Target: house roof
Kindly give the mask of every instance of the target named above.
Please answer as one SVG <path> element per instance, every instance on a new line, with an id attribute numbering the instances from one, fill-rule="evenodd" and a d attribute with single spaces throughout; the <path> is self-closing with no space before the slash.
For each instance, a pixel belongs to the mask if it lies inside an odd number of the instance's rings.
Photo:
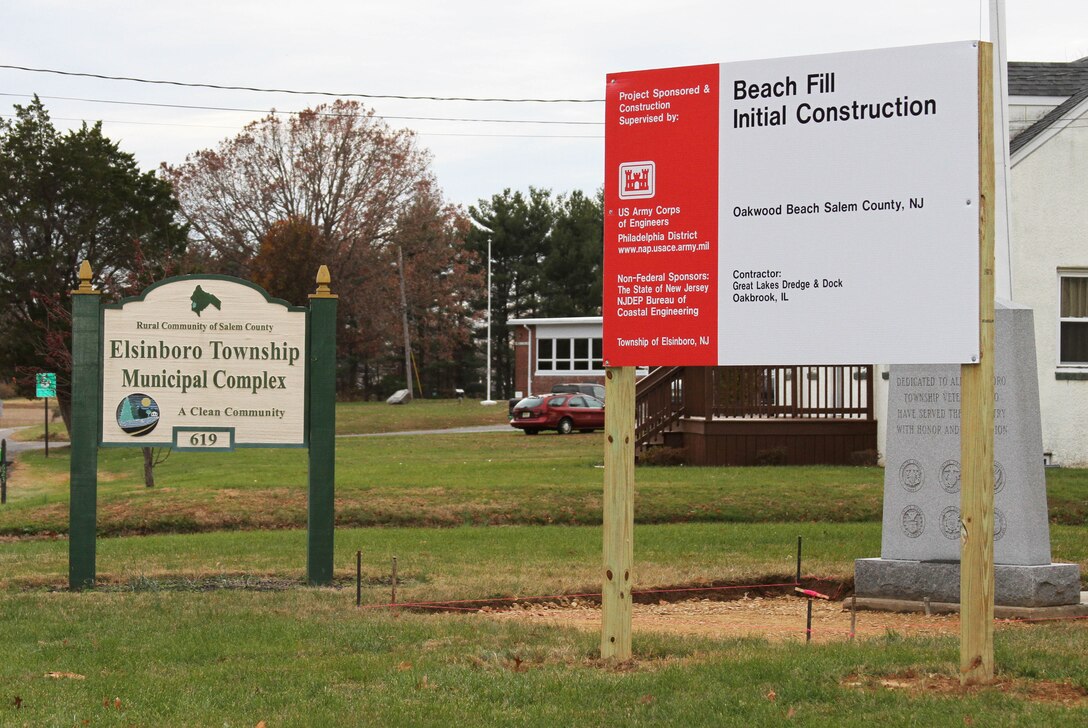
<path id="1" fill-rule="evenodd" d="M 1014 154 L 1052 125 L 1064 117 L 1088 98 L 1088 84 L 1079 91 L 1030 126 L 1026 128 L 1010 141 L 1010 154 Z"/>
<path id="2" fill-rule="evenodd" d="M 1008 92 L 1010 97 L 1021 96 L 1055 96 L 1068 97 L 1088 86 L 1088 57 L 1067 63 L 1057 62 L 1008 62 Z"/>
<path id="3" fill-rule="evenodd" d="M 1018 134 L 1010 142 L 1010 153 L 1014 154 L 1083 103 L 1088 96 L 1088 56 L 1069 63 L 1038 62 L 1008 62 L 1008 86 L 1010 99 L 1018 96 L 1053 97 L 1065 97 L 1066 100 Z"/>

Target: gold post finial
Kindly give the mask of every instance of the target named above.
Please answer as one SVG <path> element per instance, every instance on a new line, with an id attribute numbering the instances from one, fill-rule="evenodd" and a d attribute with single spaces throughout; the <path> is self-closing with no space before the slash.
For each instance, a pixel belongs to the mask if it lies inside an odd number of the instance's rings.
<path id="1" fill-rule="evenodd" d="M 90 294 L 99 293 L 93 287 L 91 283 L 92 275 L 92 271 L 88 260 L 83 260 L 80 267 L 78 275 L 80 280 L 79 288 L 73 293 L 86 294 Z"/>
<path id="2" fill-rule="evenodd" d="M 331 281 L 331 277 L 327 266 L 323 264 L 319 268 L 316 278 L 317 288 L 315 294 L 310 294 L 309 298 L 336 298 L 337 296 L 331 293 L 329 285 Z"/>

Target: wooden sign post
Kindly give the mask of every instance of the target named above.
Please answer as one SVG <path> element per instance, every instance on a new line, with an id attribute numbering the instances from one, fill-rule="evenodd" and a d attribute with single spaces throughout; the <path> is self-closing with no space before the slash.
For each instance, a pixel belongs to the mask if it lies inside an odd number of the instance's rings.
<path id="1" fill-rule="evenodd" d="M 604 574 L 602 596 L 602 623 L 601 658 L 630 659 L 632 655 L 632 601 L 631 596 L 633 556 L 635 380 L 635 367 L 606 368 L 606 406 L 604 462 L 603 537 Z"/>
<path id="2" fill-rule="evenodd" d="M 137 296 L 104 306 L 91 284 L 91 267 L 85 260 L 79 271 L 80 287 L 73 292 L 71 461 L 70 474 L 69 587 L 74 590 L 94 587 L 96 575 L 96 520 L 98 447 L 168 447 L 179 450 L 230 451 L 242 447 L 303 447 L 309 450 L 309 504 L 307 578 L 313 586 L 333 582 L 336 327 L 337 296 L 330 291 L 328 269 L 321 265 L 309 307 L 291 306 L 250 282 L 224 276 L 180 276 L 155 283 Z"/>
<path id="3" fill-rule="evenodd" d="M 995 183 L 993 117 L 993 49 L 990 43 L 979 43 L 979 303 L 980 359 L 977 363 L 961 365 L 961 542 L 960 587 L 961 648 L 960 655 L 961 683 L 965 685 L 990 683 L 994 676 L 993 639 L 994 595 L 994 338 L 994 199 Z"/>

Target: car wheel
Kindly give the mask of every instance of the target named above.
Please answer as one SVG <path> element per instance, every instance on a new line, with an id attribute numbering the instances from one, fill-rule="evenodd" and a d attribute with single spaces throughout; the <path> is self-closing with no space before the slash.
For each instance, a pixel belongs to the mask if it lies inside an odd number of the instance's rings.
<path id="1" fill-rule="evenodd" d="M 539 431 L 538 429 L 525 429 L 524 432 L 527 435 L 536 435 L 540 432 Z"/>
<path id="2" fill-rule="evenodd" d="M 563 418 L 558 424 L 557 430 L 560 435 L 566 435 L 571 433 L 573 429 L 573 421 L 569 418 Z"/>

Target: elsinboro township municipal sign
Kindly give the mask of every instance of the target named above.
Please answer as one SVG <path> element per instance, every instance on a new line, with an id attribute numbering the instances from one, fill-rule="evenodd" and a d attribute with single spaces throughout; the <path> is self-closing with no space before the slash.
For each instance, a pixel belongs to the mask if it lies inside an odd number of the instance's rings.
<path id="1" fill-rule="evenodd" d="M 306 446 L 306 309 L 267 296 L 261 289 L 243 280 L 213 276 L 184 276 L 152 285 L 141 296 L 103 308 L 101 444 L 108 446 L 168 446 L 177 449 L 228 450 L 238 446 Z"/>

